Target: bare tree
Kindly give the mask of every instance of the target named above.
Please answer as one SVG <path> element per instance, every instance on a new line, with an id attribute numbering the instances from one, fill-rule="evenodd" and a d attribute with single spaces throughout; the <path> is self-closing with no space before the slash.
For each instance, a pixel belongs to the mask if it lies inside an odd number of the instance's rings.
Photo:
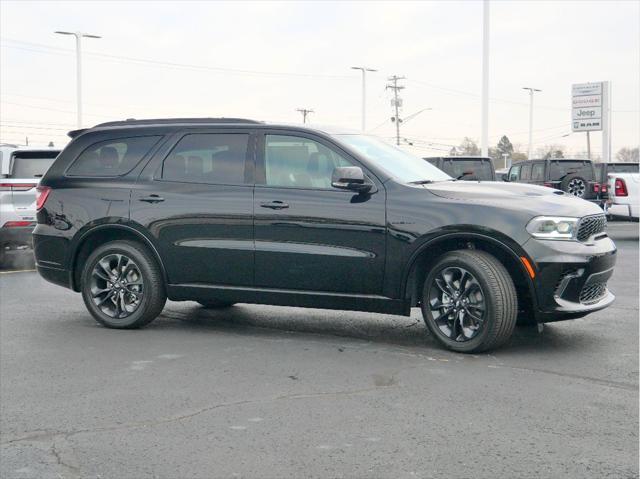
<path id="1" fill-rule="evenodd" d="M 632 148 L 624 147 L 618 151 L 616 155 L 616 159 L 621 162 L 639 162 L 639 147 Z"/>

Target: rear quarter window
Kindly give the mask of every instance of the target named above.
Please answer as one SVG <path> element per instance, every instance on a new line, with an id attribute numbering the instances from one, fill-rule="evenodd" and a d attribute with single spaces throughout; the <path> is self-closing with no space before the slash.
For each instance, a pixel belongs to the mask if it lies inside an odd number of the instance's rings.
<path id="1" fill-rule="evenodd" d="M 162 137 L 158 136 L 141 136 L 134 137 L 111 139 L 96 143 L 85 149 L 73 163 L 67 171 L 67 176 L 106 177 L 122 176 L 132 170 Z"/>

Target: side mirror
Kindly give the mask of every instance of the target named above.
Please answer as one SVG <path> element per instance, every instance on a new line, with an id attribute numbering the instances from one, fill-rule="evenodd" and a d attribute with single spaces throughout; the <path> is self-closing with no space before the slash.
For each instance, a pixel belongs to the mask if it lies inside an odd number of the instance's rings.
<path id="1" fill-rule="evenodd" d="M 510 175 L 506 174 L 502 177 L 502 180 L 505 182 L 509 182 L 510 180 L 509 176 Z"/>
<path id="2" fill-rule="evenodd" d="M 353 166 L 351 167 L 338 167 L 333 170 L 331 185 L 335 188 L 355 191 L 361 193 L 365 193 L 371 190 L 372 184 L 366 180 L 362 168 Z"/>

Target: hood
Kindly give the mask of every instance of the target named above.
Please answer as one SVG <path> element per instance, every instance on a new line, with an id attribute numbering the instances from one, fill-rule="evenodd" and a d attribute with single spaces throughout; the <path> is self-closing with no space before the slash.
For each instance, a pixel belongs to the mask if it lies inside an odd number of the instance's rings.
<path id="1" fill-rule="evenodd" d="M 497 182 L 446 181 L 423 185 L 423 187 L 435 195 L 445 198 L 463 201 L 467 201 L 477 204 L 483 204 L 530 211 L 534 215 L 550 215 L 579 217 L 587 215 L 602 213 L 602 209 L 595 204 L 590 202 L 551 188 L 519 183 Z"/>

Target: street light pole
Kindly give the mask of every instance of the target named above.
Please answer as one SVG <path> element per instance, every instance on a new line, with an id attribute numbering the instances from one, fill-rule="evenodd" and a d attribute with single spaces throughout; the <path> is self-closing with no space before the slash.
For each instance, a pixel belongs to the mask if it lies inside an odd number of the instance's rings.
<path id="1" fill-rule="evenodd" d="M 532 142 L 533 120 L 533 102 L 534 92 L 541 92 L 542 90 L 530 87 L 523 87 L 523 89 L 529 91 L 530 100 L 529 123 L 529 136 L 528 155 L 528 159 L 532 159 L 532 148 L 533 144 Z"/>
<path id="2" fill-rule="evenodd" d="M 354 66 L 350 68 L 357 70 L 361 70 L 362 74 L 362 94 L 361 117 L 361 128 L 364 133 L 366 126 L 366 72 L 375 72 L 378 70 L 365 67 Z"/>
<path id="3" fill-rule="evenodd" d="M 81 41 L 83 37 L 100 39 L 101 37 L 96 35 L 81 33 L 83 32 L 76 32 L 56 31 L 55 34 L 70 35 L 75 36 L 76 42 L 76 53 L 77 75 L 77 127 L 82 129 L 82 67 L 81 62 L 82 58 L 81 51 Z"/>
<path id="4" fill-rule="evenodd" d="M 490 29 L 490 16 L 489 0 L 483 0 L 483 35 L 482 76 L 481 127 L 481 152 L 482 156 L 488 156 L 488 134 L 489 112 L 489 51 Z"/>

